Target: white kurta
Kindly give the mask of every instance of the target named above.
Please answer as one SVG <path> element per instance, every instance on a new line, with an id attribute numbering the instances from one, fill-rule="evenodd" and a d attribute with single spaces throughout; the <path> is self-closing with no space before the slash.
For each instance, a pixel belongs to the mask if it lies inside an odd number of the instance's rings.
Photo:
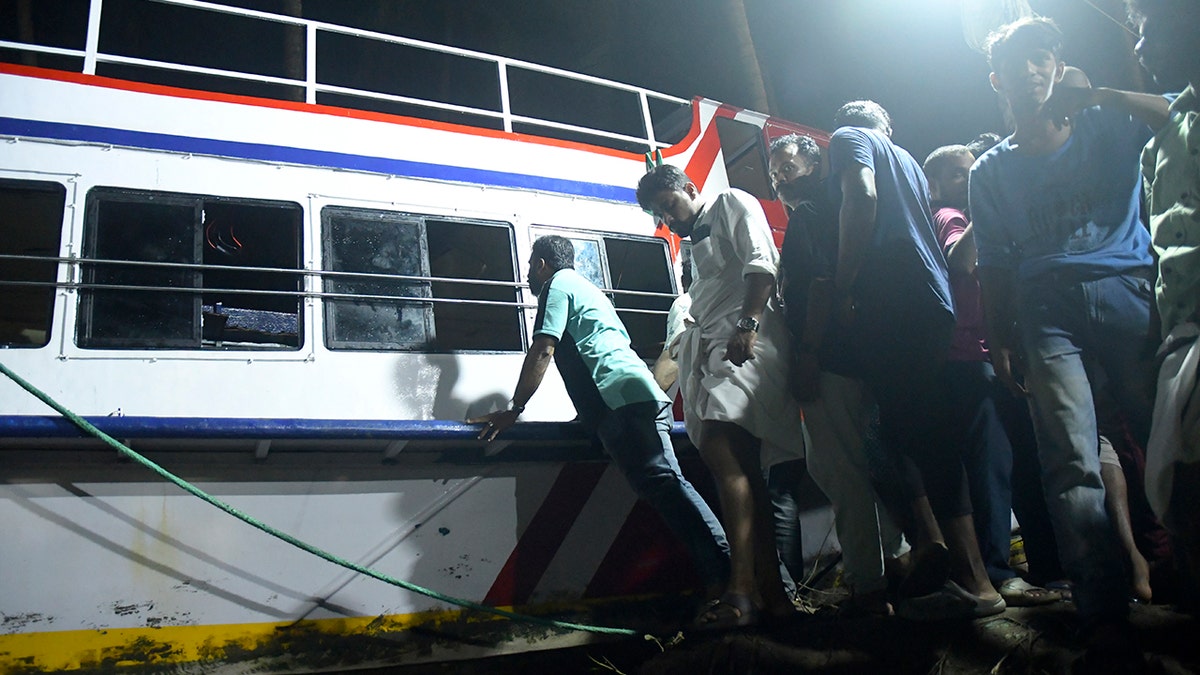
<path id="1" fill-rule="evenodd" d="M 703 207 L 692 232 L 693 282 L 689 293 L 692 299 L 690 313 L 694 321 L 681 338 L 680 375 L 686 426 L 692 442 L 700 446 L 702 420 L 734 422 L 763 441 L 763 467 L 804 456 L 803 423 L 799 405 L 788 392 L 787 330 L 775 300 L 769 302 L 761 321 L 752 359 L 739 367 L 723 359 L 727 342 L 736 331 L 735 323 L 741 318 L 747 274 L 762 273 L 778 277 L 779 257 L 765 215 L 757 201 L 750 194 L 734 189 L 720 194 Z M 707 229 L 708 237 L 699 237 Z"/>
<path id="2" fill-rule="evenodd" d="M 667 320 L 667 331 L 665 343 L 669 357 L 674 360 L 679 360 L 679 341 L 687 326 L 690 316 L 689 312 L 691 304 L 691 299 L 689 293 L 685 292 L 674 300 L 669 310 Z"/>
<path id="3" fill-rule="evenodd" d="M 1200 326 L 1189 321 L 1176 326 L 1168 335 L 1157 353 L 1162 362 L 1159 374 L 1151 433 L 1146 450 L 1145 485 L 1147 498 L 1156 515 L 1169 527 L 1173 526 L 1177 514 L 1170 512 L 1176 464 L 1194 464 L 1200 461 L 1200 411 L 1192 402 L 1200 399 L 1200 382 L 1197 377 L 1200 366 Z"/>

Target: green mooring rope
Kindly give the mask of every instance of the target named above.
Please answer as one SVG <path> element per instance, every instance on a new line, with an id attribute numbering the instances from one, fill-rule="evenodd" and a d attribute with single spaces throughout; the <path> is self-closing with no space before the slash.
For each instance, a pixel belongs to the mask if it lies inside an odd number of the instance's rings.
<path id="1" fill-rule="evenodd" d="M 496 615 L 523 622 L 578 631 L 614 635 L 637 636 L 642 634 L 631 629 L 606 627 L 560 621 L 517 613 L 446 595 L 357 564 L 325 551 L 262 522 L 194 486 L 118 441 L 70 410 L 0 363 L 0 370 L 8 377 L 86 432 L 101 439 L 127 457 L 136 461 L 191 494 L 266 533 L 316 556 L 343 567 L 415 593 L 468 609 Z M 645 639 L 654 640 L 653 636 L 643 635 Z"/>

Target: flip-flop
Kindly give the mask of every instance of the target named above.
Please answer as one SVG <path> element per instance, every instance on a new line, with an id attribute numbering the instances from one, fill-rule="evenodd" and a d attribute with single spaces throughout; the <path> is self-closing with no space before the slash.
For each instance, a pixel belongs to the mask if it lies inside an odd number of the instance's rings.
<path id="1" fill-rule="evenodd" d="M 1030 584 L 1020 577 L 1013 577 L 1000 583 L 997 589 L 1007 606 L 1016 607 L 1022 607 L 1039 606 L 1053 603 L 1061 600 L 1061 595 L 1058 591 L 1039 587 Z"/>
<path id="2" fill-rule="evenodd" d="M 903 618 L 918 621 L 937 621 L 957 619 L 970 619 L 981 618 L 1001 613 L 1006 609 L 1005 600 L 999 596 L 992 600 L 986 600 L 970 593 L 953 581 L 946 581 L 942 588 L 934 593 L 901 601 L 896 613 Z"/>
<path id="3" fill-rule="evenodd" d="M 756 625 L 758 620 L 758 615 L 750 598 L 745 595 L 734 593 L 725 593 L 718 599 L 709 602 L 698 614 L 693 625 L 698 629 L 708 631 L 728 630 Z"/>

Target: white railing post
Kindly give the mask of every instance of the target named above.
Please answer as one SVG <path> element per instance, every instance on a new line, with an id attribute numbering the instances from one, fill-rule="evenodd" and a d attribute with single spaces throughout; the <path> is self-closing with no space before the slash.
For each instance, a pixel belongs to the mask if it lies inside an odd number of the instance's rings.
<path id="1" fill-rule="evenodd" d="M 316 104 L 317 40 L 317 25 L 311 22 L 304 23 L 306 38 L 305 42 L 306 52 L 306 71 L 305 102 L 311 104 Z"/>
<path id="2" fill-rule="evenodd" d="M 504 131 L 508 132 L 512 132 L 512 117 L 507 76 L 507 64 L 503 61 L 498 60 L 497 63 L 501 102 L 501 109 Z"/>
<path id="3" fill-rule="evenodd" d="M 639 90 L 638 95 L 643 118 L 644 127 L 648 144 L 648 151 L 652 153 L 657 149 L 657 144 L 655 138 L 651 113 L 648 102 L 648 97 L 645 90 Z"/>
<path id="4" fill-rule="evenodd" d="M 89 12 L 83 70 L 83 74 L 94 75 L 96 71 L 99 37 L 103 0 L 90 0 Z"/>

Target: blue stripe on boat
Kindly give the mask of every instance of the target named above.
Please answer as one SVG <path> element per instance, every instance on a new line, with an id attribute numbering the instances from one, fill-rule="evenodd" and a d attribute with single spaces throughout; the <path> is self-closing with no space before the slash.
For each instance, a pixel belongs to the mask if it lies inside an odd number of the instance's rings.
<path id="1" fill-rule="evenodd" d="M 482 426 L 442 420 L 333 420 L 299 419 L 146 417 L 87 417 L 87 421 L 106 433 L 117 438 L 202 439 L 385 439 L 408 440 L 476 440 Z M 0 415 L 0 438 L 71 438 L 86 435 L 79 428 L 62 416 Z M 574 422 L 521 422 L 505 432 L 501 440 L 526 441 L 583 441 L 589 439 L 581 424 Z M 686 436 L 684 424 L 675 422 L 671 435 Z"/>
<path id="2" fill-rule="evenodd" d="M 635 203 L 635 191 L 631 188 L 547 177 L 410 161 L 401 159 L 350 154 L 263 144 L 220 140 L 83 125 L 0 117 L 0 134 L 106 144 L 206 155 L 210 155 L 312 166 L 367 171 L 411 177 L 536 190 Z"/>

